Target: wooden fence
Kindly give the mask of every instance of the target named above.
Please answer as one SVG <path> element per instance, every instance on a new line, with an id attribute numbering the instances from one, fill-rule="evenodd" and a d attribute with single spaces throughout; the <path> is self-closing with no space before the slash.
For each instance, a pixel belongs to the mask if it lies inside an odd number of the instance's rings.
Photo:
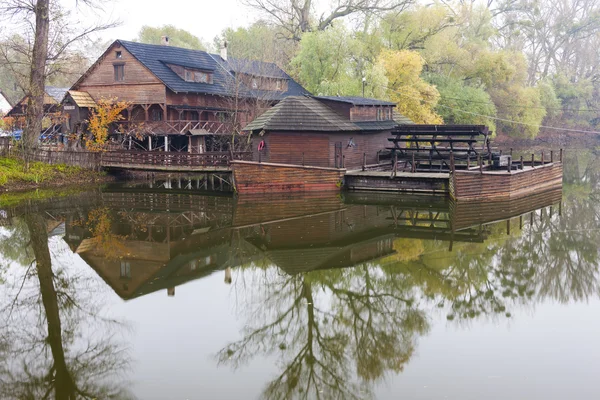
<path id="1" fill-rule="evenodd" d="M 184 170 L 188 168 L 196 170 L 207 169 L 228 169 L 232 160 L 249 160 L 252 156 L 252 152 L 211 152 L 203 153 L 167 152 L 123 151 L 96 152 L 78 151 L 59 151 L 38 149 L 29 153 L 30 160 L 53 164 L 61 164 L 74 165 L 89 169 L 112 168 L 155 170 L 166 169 L 173 169 Z M 11 154 L 19 157 L 23 157 L 23 152 L 18 148 L 9 146 L 9 142 L 0 141 L 0 154 Z"/>

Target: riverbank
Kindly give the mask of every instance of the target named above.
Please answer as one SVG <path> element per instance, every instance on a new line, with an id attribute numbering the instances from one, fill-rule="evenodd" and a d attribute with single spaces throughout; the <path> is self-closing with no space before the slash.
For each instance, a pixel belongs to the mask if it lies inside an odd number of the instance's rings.
<path id="1" fill-rule="evenodd" d="M 114 181 L 114 177 L 108 175 L 104 172 L 95 171 L 74 166 L 70 166 L 62 164 L 52 165 L 40 162 L 32 162 L 28 171 L 24 171 L 23 161 L 17 158 L 9 157 L 0 157 L 0 193 L 24 191 L 28 190 L 44 188 L 54 188 L 71 185 L 98 183 Z"/>

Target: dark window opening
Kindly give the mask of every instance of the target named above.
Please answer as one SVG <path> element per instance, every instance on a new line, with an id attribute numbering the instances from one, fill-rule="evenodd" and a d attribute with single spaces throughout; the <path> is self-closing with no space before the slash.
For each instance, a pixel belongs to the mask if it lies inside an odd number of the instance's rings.
<path id="1" fill-rule="evenodd" d="M 114 65 L 114 77 L 115 81 L 124 81 L 124 65 L 122 64 L 118 64 L 120 65 Z"/>
<path id="2" fill-rule="evenodd" d="M 116 51 L 116 54 L 115 55 L 117 59 L 121 59 L 122 57 L 122 52 L 120 51 Z"/>
<path id="3" fill-rule="evenodd" d="M 153 108 L 151 115 L 152 122 L 153 121 L 162 121 L 163 115 L 163 114 L 162 110 L 154 109 Z"/>
<path id="4" fill-rule="evenodd" d="M 120 277 L 123 278 L 131 278 L 131 267 L 130 262 L 126 261 L 121 261 L 120 266 Z"/>

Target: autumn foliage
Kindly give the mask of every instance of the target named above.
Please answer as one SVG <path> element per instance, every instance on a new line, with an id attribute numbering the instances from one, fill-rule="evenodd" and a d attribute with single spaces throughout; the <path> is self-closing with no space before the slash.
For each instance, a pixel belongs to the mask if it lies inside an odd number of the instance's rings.
<path id="1" fill-rule="evenodd" d="M 124 119 L 122 112 L 130 106 L 130 103 L 122 101 L 116 101 L 116 99 L 101 99 L 97 102 L 97 106 L 91 110 L 88 127 L 91 137 L 86 138 L 86 147 L 91 151 L 103 151 L 106 147 L 111 124 L 120 121 Z"/>

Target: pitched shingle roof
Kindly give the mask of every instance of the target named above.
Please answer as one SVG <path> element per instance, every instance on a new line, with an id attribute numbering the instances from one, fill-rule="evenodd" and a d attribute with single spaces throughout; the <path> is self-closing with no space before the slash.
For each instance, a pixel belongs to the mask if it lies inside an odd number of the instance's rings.
<path id="1" fill-rule="evenodd" d="M 384 121 L 351 121 L 335 112 L 323 102 L 319 101 L 319 97 L 301 96 L 289 96 L 257 118 L 245 127 L 244 131 L 264 130 L 297 131 L 370 131 L 387 130 L 395 128 L 398 124 L 412 124 L 412 121 L 398 113 L 394 112 L 394 120 Z"/>
<path id="2" fill-rule="evenodd" d="M 348 120 L 339 115 L 327 106 L 316 99 L 305 96 L 289 96 L 261 115 L 243 129 L 246 131 L 261 130 L 285 130 L 308 131 L 360 131 L 359 127 Z"/>
<path id="3" fill-rule="evenodd" d="M 351 96 L 315 96 L 316 98 L 321 99 L 346 103 L 354 105 L 363 106 L 373 106 L 380 105 L 391 106 L 395 106 L 396 104 L 392 102 L 381 100 L 361 97 Z"/>
<path id="4" fill-rule="evenodd" d="M 93 108 L 97 105 L 91 96 L 88 92 L 81 91 L 69 90 L 68 92 L 71 97 L 78 107 Z"/>
<path id="5" fill-rule="evenodd" d="M 257 97 L 262 96 L 267 98 L 278 99 L 291 95 L 301 95 L 309 93 L 292 79 L 282 70 L 274 64 L 255 61 L 236 60 L 226 61 L 218 55 L 208 53 L 204 51 L 187 49 L 170 46 L 148 44 L 119 40 L 118 42 L 171 90 L 178 93 L 198 93 L 220 95 L 229 95 L 236 84 L 235 79 L 235 72 L 255 74 L 264 70 L 266 75 L 258 75 L 288 79 L 288 91 L 283 93 L 274 91 L 254 91 L 244 87 L 236 90 L 241 96 L 250 97 Z M 213 83 L 187 82 L 169 68 L 167 64 L 171 64 L 208 71 L 212 73 Z"/>

